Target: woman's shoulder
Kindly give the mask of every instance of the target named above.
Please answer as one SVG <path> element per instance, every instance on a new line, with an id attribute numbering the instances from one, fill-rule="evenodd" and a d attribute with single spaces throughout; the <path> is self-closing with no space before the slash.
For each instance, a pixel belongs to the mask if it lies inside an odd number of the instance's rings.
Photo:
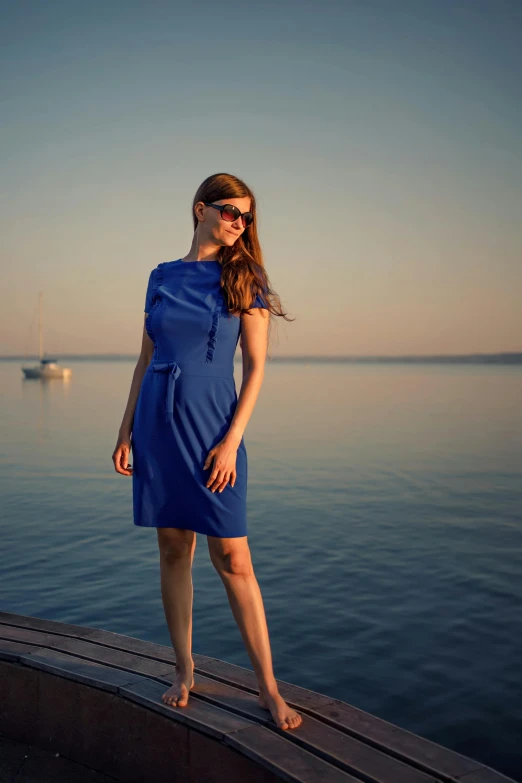
<path id="1" fill-rule="evenodd" d="M 179 259 L 175 259 L 177 260 L 172 260 L 161 262 L 157 265 L 153 271 L 159 276 L 163 275 L 167 272 L 174 271 L 182 266 Z"/>
<path id="2" fill-rule="evenodd" d="M 157 283 L 161 281 L 165 274 L 165 273 L 169 271 L 177 266 L 177 261 L 167 261 L 158 263 L 156 267 L 151 270 L 150 275 L 151 279 Z"/>

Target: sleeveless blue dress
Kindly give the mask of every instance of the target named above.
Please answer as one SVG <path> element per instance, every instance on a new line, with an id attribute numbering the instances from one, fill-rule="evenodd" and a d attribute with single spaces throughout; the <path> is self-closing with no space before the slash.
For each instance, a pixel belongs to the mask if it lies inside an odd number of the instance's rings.
<path id="1" fill-rule="evenodd" d="M 239 339 L 241 318 L 228 312 L 220 285 L 221 265 L 219 261 L 186 261 L 179 260 L 161 263 L 150 273 L 145 300 L 145 328 L 154 345 L 153 357 L 144 375 L 135 410 L 132 431 L 133 524 L 144 527 L 167 527 L 182 528 L 217 537 L 247 536 L 246 496 L 248 472 L 246 447 L 242 438 L 237 451 L 236 466 L 237 476 L 233 488 L 228 482 L 222 492 L 205 487 L 213 466 L 203 469 L 208 453 L 224 436 L 228 430 L 237 404 L 237 396 L 234 378 L 234 357 Z M 251 307 L 267 307 L 258 294 Z"/>

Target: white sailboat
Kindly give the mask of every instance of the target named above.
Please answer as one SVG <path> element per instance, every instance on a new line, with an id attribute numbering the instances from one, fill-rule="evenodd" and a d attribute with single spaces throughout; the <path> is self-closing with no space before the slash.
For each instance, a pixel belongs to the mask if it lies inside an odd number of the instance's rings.
<path id="1" fill-rule="evenodd" d="M 43 348 L 43 308 L 42 304 L 43 298 L 43 292 L 40 292 L 39 297 L 39 356 L 40 364 L 29 367 L 22 366 L 22 371 L 26 378 L 41 378 L 45 379 L 60 378 L 69 378 L 73 371 L 69 368 L 60 367 L 57 363 L 58 360 L 54 358 L 44 357 Z"/>

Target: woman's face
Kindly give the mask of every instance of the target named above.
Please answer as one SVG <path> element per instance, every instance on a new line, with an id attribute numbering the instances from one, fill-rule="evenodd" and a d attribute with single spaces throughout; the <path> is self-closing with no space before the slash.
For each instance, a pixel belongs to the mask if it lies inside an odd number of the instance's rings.
<path id="1" fill-rule="evenodd" d="M 203 220 L 200 224 L 200 229 L 204 227 L 204 230 L 209 232 L 208 238 L 223 246 L 232 246 L 238 238 L 245 230 L 243 226 L 241 216 L 232 222 L 227 221 L 222 218 L 220 211 L 213 207 L 202 205 L 202 212 Z M 231 204 L 237 207 L 241 213 L 249 211 L 251 201 L 250 197 L 242 197 L 240 198 L 230 198 L 214 200 L 212 203 L 219 205 Z"/>

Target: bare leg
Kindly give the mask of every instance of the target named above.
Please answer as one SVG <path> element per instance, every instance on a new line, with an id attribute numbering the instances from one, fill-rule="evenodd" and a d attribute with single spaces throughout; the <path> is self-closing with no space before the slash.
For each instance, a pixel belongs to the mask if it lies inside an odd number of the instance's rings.
<path id="1" fill-rule="evenodd" d="M 272 666 L 272 659 L 266 617 L 260 589 L 253 569 L 247 537 L 223 538 L 207 536 L 210 557 L 224 584 L 234 617 L 237 623 L 258 680 L 259 690 L 259 704 L 270 711 L 277 726 L 283 729 L 294 729 L 302 723 L 302 717 L 286 703 L 279 693 Z"/>
<path id="2" fill-rule="evenodd" d="M 192 608 L 193 598 L 192 565 L 196 543 L 196 535 L 194 531 L 174 528 L 157 528 L 160 555 L 161 594 L 169 632 L 175 654 L 176 664 L 175 663 L 176 675 L 173 685 L 163 694 L 162 701 L 172 706 L 186 706 L 188 702 L 189 690 L 194 687 L 193 672 L 194 666 L 192 656 Z"/>

